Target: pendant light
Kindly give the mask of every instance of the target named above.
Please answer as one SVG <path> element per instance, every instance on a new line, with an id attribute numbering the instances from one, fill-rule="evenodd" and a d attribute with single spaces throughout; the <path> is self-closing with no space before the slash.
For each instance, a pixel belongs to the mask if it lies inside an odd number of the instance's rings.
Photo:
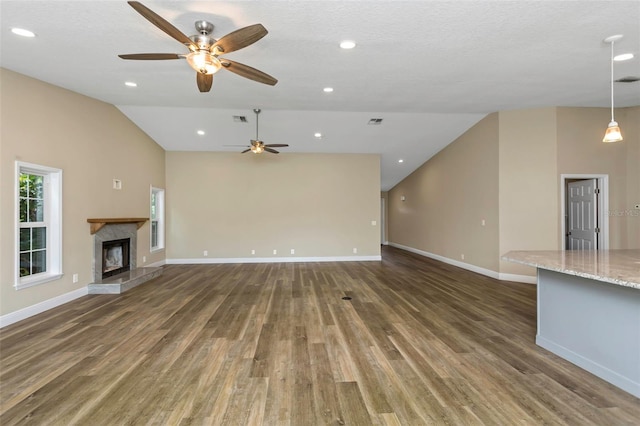
<path id="1" fill-rule="evenodd" d="M 611 73 L 611 121 L 607 127 L 603 141 L 606 143 L 622 141 L 623 139 L 620 128 L 614 118 L 614 43 L 622 39 L 624 35 L 614 35 L 604 39 L 604 42 L 611 44 L 611 57 L 610 61 Z"/>

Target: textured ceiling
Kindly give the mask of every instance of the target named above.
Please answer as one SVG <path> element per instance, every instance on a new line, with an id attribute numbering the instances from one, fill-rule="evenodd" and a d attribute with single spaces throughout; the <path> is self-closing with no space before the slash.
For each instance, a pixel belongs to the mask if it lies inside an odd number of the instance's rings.
<path id="1" fill-rule="evenodd" d="M 276 87 L 262 85 L 223 70 L 216 74 L 211 93 L 198 93 L 194 73 L 184 61 L 123 61 L 117 54 L 150 52 L 185 53 L 187 49 L 148 22 L 124 1 L 0 1 L 1 35 L 0 66 L 115 105 L 167 150 L 239 150 L 225 145 L 246 145 L 256 134 L 252 108 L 261 108 L 260 137 L 267 143 L 289 143 L 283 152 L 324 152 L 381 153 L 381 188 L 386 191 L 487 114 L 501 110 L 556 106 L 609 107 L 609 46 L 601 41 L 612 34 L 624 34 L 624 39 L 616 44 L 616 53 L 632 52 L 637 58 L 616 64 L 615 77 L 640 76 L 640 1 L 237 1 L 233 2 L 151 1 L 142 2 L 189 36 L 194 33 L 193 22 L 202 18 L 214 22 L 216 39 L 243 26 L 261 22 L 270 32 L 266 37 L 245 49 L 225 55 L 230 59 L 258 68 L 280 80 Z M 640 106 L 640 83 L 616 84 L 616 106 Z M 11 35 L 10 27 L 26 27 L 38 35 L 32 40 Z M 337 44 L 347 38 L 357 42 L 354 50 L 341 50 Z M 232 115 L 246 115 L 249 123 L 234 123 Z M 369 118 L 384 118 L 380 126 L 367 126 Z M 125 80 L 138 82 L 136 89 L 124 86 Z M 328 94 L 321 90 L 328 85 L 336 90 Z M 323 132 L 322 140 L 314 139 L 313 132 Z M 195 135 L 196 129 L 206 130 L 206 136 Z"/>

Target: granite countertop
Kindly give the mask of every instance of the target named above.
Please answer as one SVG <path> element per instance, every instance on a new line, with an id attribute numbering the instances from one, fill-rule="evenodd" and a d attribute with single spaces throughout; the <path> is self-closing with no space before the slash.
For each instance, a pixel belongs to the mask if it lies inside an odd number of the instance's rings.
<path id="1" fill-rule="evenodd" d="M 549 270 L 592 279 L 619 285 L 640 289 L 640 249 L 630 249 L 628 250 L 571 251 L 511 251 L 502 256 L 502 260 L 504 260 Z"/>

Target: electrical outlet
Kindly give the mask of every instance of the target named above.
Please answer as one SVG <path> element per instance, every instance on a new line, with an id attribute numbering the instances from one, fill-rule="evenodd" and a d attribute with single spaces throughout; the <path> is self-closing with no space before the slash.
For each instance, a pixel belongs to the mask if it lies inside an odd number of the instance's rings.
<path id="1" fill-rule="evenodd" d="M 465 260 L 465 255 L 463 254 L 461 254 L 461 259 L 464 260 Z"/>
<path id="2" fill-rule="evenodd" d="M 142 258 L 142 262 L 145 263 L 146 263 L 146 256 L 143 256 Z"/>
<path id="3" fill-rule="evenodd" d="M 275 248 L 273 251 L 273 255 L 276 255 L 277 254 L 277 250 Z"/>
<path id="4" fill-rule="evenodd" d="M 290 252 L 292 255 L 295 254 L 295 249 L 291 249 Z"/>
<path id="5" fill-rule="evenodd" d="M 373 220 L 372 222 L 371 220 L 371 225 L 374 226 L 376 226 L 377 222 L 378 221 Z"/>
<path id="6" fill-rule="evenodd" d="M 485 219 L 482 219 L 481 222 L 481 226 L 486 226 L 486 222 Z"/>
<path id="7" fill-rule="evenodd" d="M 203 253 L 204 256 L 208 256 L 208 250 L 204 250 Z"/>
<path id="8" fill-rule="evenodd" d="M 122 188 L 122 181 L 118 179 L 113 179 L 113 189 L 117 190 L 121 190 Z"/>
<path id="9" fill-rule="evenodd" d="M 353 248 L 353 253 L 356 254 L 357 254 L 357 248 Z"/>
<path id="10" fill-rule="evenodd" d="M 252 255 L 255 255 L 256 251 L 255 253 L 255 249 L 252 249 L 251 252 Z"/>
<path id="11" fill-rule="evenodd" d="M 79 277 L 77 273 L 74 273 L 72 277 L 72 281 L 73 283 L 77 283 L 79 281 Z"/>

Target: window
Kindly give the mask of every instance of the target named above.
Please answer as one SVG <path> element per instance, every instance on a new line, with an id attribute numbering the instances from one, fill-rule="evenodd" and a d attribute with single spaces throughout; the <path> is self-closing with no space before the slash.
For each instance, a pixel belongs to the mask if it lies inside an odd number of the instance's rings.
<path id="1" fill-rule="evenodd" d="M 20 289 L 57 279 L 62 275 L 62 239 L 61 235 L 62 181 L 62 170 L 21 162 L 16 162 L 17 199 L 16 278 L 15 288 Z"/>
<path id="2" fill-rule="evenodd" d="M 151 187 L 151 208 L 150 212 L 151 222 L 151 233 L 150 231 L 151 242 L 150 246 L 152 251 L 160 250 L 164 248 L 164 190 L 162 189 Z"/>

